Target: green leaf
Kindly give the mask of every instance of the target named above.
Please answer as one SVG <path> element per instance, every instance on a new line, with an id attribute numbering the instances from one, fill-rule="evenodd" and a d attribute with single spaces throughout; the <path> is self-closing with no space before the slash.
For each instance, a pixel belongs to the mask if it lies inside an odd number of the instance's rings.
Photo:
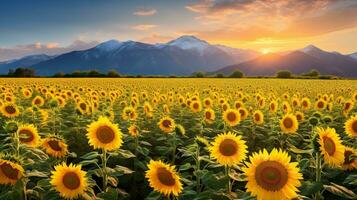
<path id="1" fill-rule="evenodd" d="M 328 191 L 335 195 L 349 199 L 357 199 L 357 195 L 352 191 L 348 189 L 343 186 L 339 185 L 336 184 L 331 182 L 331 185 L 324 185 L 323 187 Z"/>
<path id="2" fill-rule="evenodd" d="M 349 175 L 344 181 L 344 184 L 357 185 L 357 174 L 353 174 Z"/>
<path id="3" fill-rule="evenodd" d="M 323 184 L 320 182 L 314 182 L 306 181 L 304 182 L 303 182 L 301 187 L 300 188 L 301 194 L 305 196 L 309 196 L 316 193 L 322 189 L 323 188 Z"/>
<path id="4" fill-rule="evenodd" d="M 186 163 L 186 164 L 180 166 L 179 170 L 182 171 L 184 171 L 192 168 L 192 165 L 190 163 Z"/>
<path id="5" fill-rule="evenodd" d="M 95 151 L 96 152 L 91 152 L 86 154 L 80 157 L 83 159 L 88 160 L 90 160 L 96 158 L 101 155 L 97 154 L 99 153 Z"/>
<path id="6" fill-rule="evenodd" d="M 108 188 L 106 192 L 102 192 L 97 195 L 99 197 L 105 200 L 117 200 L 118 198 L 118 191 L 116 189 L 112 188 Z"/>
<path id="7" fill-rule="evenodd" d="M 132 158 L 136 156 L 132 153 L 132 152 L 128 150 L 118 149 L 117 152 L 124 158 Z"/>
<path id="8" fill-rule="evenodd" d="M 91 164 L 98 163 L 98 159 L 94 159 L 90 160 L 84 160 L 79 163 L 83 166 L 85 166 Z"/>
<path id="9" fill-rule="evenodd" d="M 115 172 L 117 172 L 121 174 L 132 174 L 134 171 L 124 166 L 118 165 L 116 165 L 115 169 L 114 167 Z"/>
<path id="10" fill-rule="evenodd" d="M 38 177 L 47 178 L 48 176 L 47 174 L 36 170 L 32 170 L 34 171 L 27 171 L 26 174 L 28 177 Z"/>

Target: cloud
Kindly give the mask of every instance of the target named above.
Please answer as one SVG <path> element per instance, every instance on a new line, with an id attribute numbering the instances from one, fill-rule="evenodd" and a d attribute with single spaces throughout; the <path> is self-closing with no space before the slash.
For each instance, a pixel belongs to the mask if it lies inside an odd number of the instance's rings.
<path id="1" fill-rule="evenodd" d="M 349 0 L 315 0 L 313 1 L 307 0 L 222 0 L 218 1 L 210 0 L 201 0 L 195 3 L 187 5 L 186 9 L 197 14 L 196 18 L 203 26 L 210 27 L 205 30 L 198 31 L 197 36 L 207 39 L 219 38 L 229 40 L 252 41 L 267 38 L 279 39 L 311 37 L 325 34 L 350 28 L 357 27 L 357 2 Z"/>
<path id="2" fill-rule="evenodd" d="M 149 44 L 161 43 L 165 43 L 174 39 L 175 39 L 175 38 L 171 36 L 161 35 L 157 33 L 154 33 L 150 35 L 139 40 L 140 42 L 151 43 Z"/>
<path id="3" fill-rule="evenodd" d="M 152 29 L 158 27 L 158 25 L 152 24 L 140 24 L 138 25 L 132 26 L 132 29 L 142 31 L 147 31 Z"/>
<path id="4" fill-rule="evenodd" d="M 67 46 L 60 46 L 60 44 L 56 42 L 46 43 L 47 44 L 42 44 L 39 42 L 33 43 L 35 44 L 19 45 L 11 47 L 0 47 L 0 61 L 2 61 L 14 59 L 29 55 L 41 54 L 56 55 L 76 50 L 83 50 L 94 47 L 95 46 L 100 43 L 96 41 L 86 42 L 79 40 L 75 40 L 73 43 Z"/>
<path id="5" fill-rule="evenodd" d="M 156 14 L 157 12 L 157 10 L 155 9 L 140 9 L 136 11 L 132 14 L 134 15 L 139 16 L 151 16 Z"/>

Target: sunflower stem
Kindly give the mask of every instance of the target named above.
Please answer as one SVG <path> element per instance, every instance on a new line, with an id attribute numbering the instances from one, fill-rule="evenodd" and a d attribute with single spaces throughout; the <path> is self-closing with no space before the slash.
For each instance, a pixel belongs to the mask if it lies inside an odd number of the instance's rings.
<path id="1" fill-rule="evenodd" d="M 320 152 L 317 152 L 316 155 L 316 181 L 317 183 L 321 182 L 321 175 L 322 171 L 321 164 L 321 156 Z M 320 196 L 321 194 L 319 190 L 316 194 L 315 198 L 316 200 L 320 200 Z"/>
<path id="2" fill-rule="evenodd" d="M 197 143 L 196 156 L 196 182 L 197 194 L 201 193 L 200 192 L 200 178 L 199 174 L 200 166 L 200 162 L 199 158 L 200 154 L 200 148 L 198 144 Z"/>
<path id="3" fill-rule="evenodd" d="M 175 162 L 176 150 L 176 134 L 174 131 L 173 136 L 173 149 L 172 160 L 172 164 L 176 163 Z"/>
<path id="4" fill-rule="evenodd" d="M 230 168 L 227 164 L 225 167 L 225 173 L 228 181 L 227 184 L 227 191 L 229 195 L 231 192 L 231 185 L 229 173 L 230 172 Z"/>
<path id="5" fill-rule="evenodd" d="M 104 193 L 106 191 L 107 183 L 107 175 L 106 171 L 107 172 L 106 168 L 107 164 L 107 157 L 106 153 L 107 155 L 106 149 L 103 149 L 102 159 L 102 163 L 103 179 L 103 189 Z"/>

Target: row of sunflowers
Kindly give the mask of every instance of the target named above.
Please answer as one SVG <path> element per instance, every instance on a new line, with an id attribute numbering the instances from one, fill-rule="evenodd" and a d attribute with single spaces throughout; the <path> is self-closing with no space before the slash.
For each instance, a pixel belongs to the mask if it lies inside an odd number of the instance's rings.
<path id="1" fill-rule="evenodd" d="M 297 199 L 357 199 L 357 82 L 352 80 L 341 80 L 321 81 L 317 80 L 211 79 L 0 79 L 0 86 L 0 184 L 0 199 L 151 199 L 255 199 L 264 200 Z"/>

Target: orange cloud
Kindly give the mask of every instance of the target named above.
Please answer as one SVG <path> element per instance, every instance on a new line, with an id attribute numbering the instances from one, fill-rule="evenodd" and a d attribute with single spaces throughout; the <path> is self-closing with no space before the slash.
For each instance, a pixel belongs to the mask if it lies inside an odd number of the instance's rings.
<path id="1" fill-rule="evenodd" d="M 155 9 L 140 9 L 136 11 L 132 14 L 134 15 L 139 16 L 151 16 L 156 14 L 157 12 L 157 10 Z"/>
<path id="2" fill-rule="evenodd" d="M 36 42 L 34 45 L 36 49 L 40 49 L 41 47 L 41 43 L 40 42 Z"/>
<path id="3" fill-rule="evenodd" d="M 52 43 L 48 43 L 46 44 L 46 48 L 50 49 L 59 47 L 59 43 L 53 42 Z"/>
<path id="4" fill-rule="evenodd" d="M 140 25 L 136 25 L 132 27 L 132 29 L 142 31 L 147 31 L 152 29 L 158 27 L 158 25 L 152 24 L 138 24 Z"/>

